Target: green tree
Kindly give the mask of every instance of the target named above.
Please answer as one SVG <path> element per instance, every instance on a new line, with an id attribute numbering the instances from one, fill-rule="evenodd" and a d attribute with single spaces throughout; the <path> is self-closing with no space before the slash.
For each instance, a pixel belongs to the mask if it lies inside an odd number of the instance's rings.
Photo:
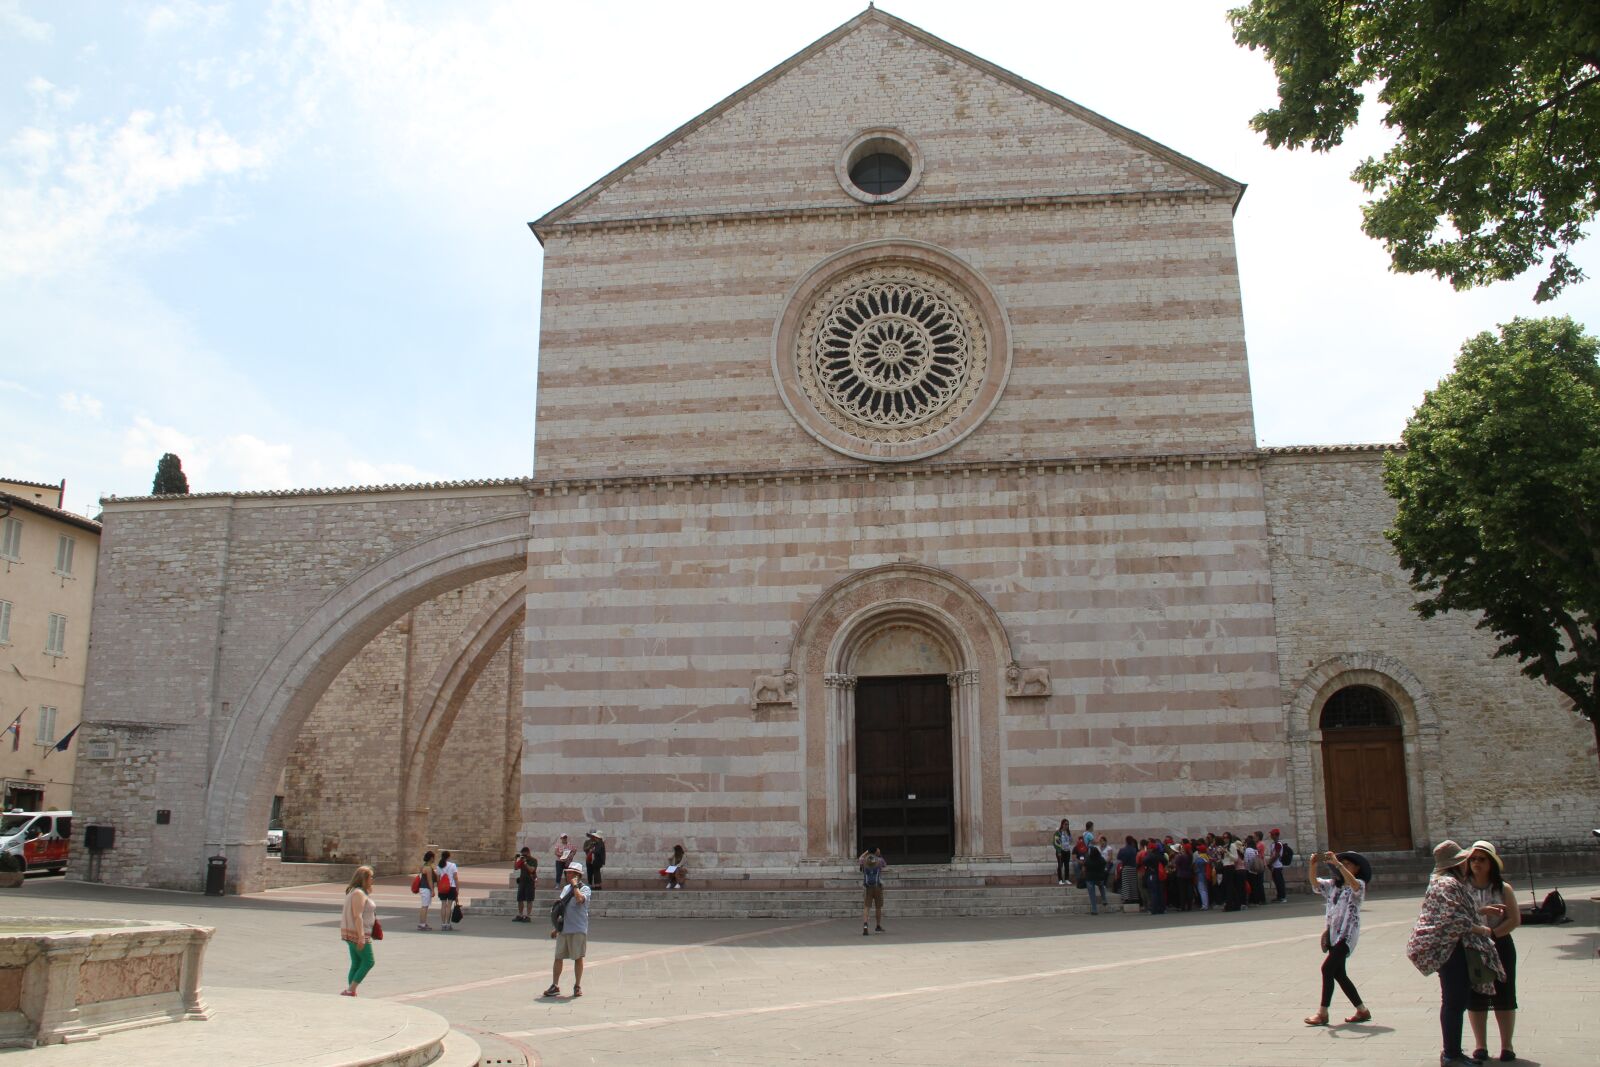
<path id="1" fill-rule="evenodd" d="M 1398 505 L 1394 527 L 1387 533 L 1421 598 L 1414 607 L 1425 618 L 1457 609 L 1482 613 L 1477 626 L 1501 640 L 1497 655 L 1519 659 L 1524 674 L 1547 683 L 1568 697 L 1600 736 L 1600 500 L 1600 343 L 1569 318 L 1517 319 L 1494 333 L 1484 332 L 1465 343 L 1452 373 L 1425 397 L 1401 436 L 1406 449 L 1385 457 L 1385 486 Z"/>
<path id="2" fill-rule="evenodd" d="M 1331 149 L 1357 120 L 1366 87 L 1374 85 L 1399 142 L 1380 158 L 1367 158 L 1352 175 L 1374 198 L 1364 207 L 1364 232 L 1385 244 L 1397 272 L 1435 274 L 1461 289 L 1518 276 L 1549 259 L 1534 299 L 1544 302 L 1584 276 L 1567 251 L 1584 236 L 1581 227 L 1600 211 L 1600 4 L 1592 0 L 1253 0 L 1229 13 L 1236 43 L 1265 52 L 1278 78 L 1279 106 L 1256 114 L 1250 123 L 1272 147 Z"/>
<path id="3" fill-rule="evenodd" d="M 152 488 L 152 495 L 176 495 L 189 493 L 188 481 L 182 469 L 180 457 L 172 453 L 165 453 L 159 460 Z"/>

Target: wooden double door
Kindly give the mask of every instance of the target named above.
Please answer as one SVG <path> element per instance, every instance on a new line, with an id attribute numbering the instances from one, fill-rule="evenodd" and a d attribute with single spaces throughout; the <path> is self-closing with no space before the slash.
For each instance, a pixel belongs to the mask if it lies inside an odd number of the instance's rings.
<path id="1" fill-rule="evenodd" d="M 954 856 L 954 788 L 950 686 L 945 675 L 859 678 L 855 692 L 855 744 L 857 852 L 868 846 L 880 847 L 890 863 L 946 863 Z"/>
<path id="2" fill-rule="evenodd" d="M 1396 727 L 1349 728 L 1324 731 L 1323 760 L 1329 845 L 1334 850 L 1402 851 L 1413 848 L 1402 732 Z"/>

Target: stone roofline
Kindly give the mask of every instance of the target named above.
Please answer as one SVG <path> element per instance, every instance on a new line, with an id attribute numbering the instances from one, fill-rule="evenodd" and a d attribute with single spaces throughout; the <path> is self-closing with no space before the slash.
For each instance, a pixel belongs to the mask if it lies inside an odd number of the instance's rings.
<path id="1" fill-rule="evenodd" d="M 776 485 L 810 482 L 906 481 L 930 475 L 1008 473 L 1053 473 L 1137 470 L 1152 471 L 1241 467 L 1252 467 L 1264 460 L 1307 456 L 1356 458 L 1396 450 L 1402 446 L 1385 443 L 1284 446 L 1227 452 L 926 462 L 886 465 L 870 464 L 757 471 L 648 472 L 567 479 L 505 478 L 371 486 L 203 493 L 159 496 L 103 497 L 100 504 L 108 508 L 131 504 L 212 504 L 237 501 L 294 501 L 345 496 L 382 496 L 406 494 L 455 495 L 465 490 L 516 490 L 544 496 L 636 488 L 668 489 L 679 486 Z"/>
<path id="2" fill-rule="evenodd" d="M 69 524 L 97 535 L 102 532 L 102 524 L 72 512 L 41 503 L 19 495 L 0 490 L 0 512 L 7 512 L 14 507 L 21 508 Z M 16 481 L 12 484 L 35 484 Z M 56 486 L 41 486 L 41 488 L 59 488 Z"/>
<path id="3" fill-rule="evenodd" d="M 868 23 L 877 22 L 1035 98 L 1198 177 L 1229 197 L 1235 210 L 1247 186 L 1160 143 L 900 19 L 869 5 L 868 8 L 654 143 L 529 225 L 542 244 L 545 233 L 611 186 L 838 41 Z"/>
<path id="4" fill-rule="evenodd" d="M 872 206 L 872 214 L 913 216 L 995 212 L 1037 211 L 1055 208 L 1104 207 L 1122 203 L 1161 205 L 1226 199 L 1235 207 L 1238 197 L 1227 190 L 1205 190 L 1132 191 L 983 198 L 914 199 Z M 803 207 L 696 212 L 665 215 L 633 216 L 566 222 L 540 220 L 529 224 L 542 243 L 553 233 L 628 232 L 766 221 L 797 222 L 859 216 L 863 205 L 852 203 Z"/>

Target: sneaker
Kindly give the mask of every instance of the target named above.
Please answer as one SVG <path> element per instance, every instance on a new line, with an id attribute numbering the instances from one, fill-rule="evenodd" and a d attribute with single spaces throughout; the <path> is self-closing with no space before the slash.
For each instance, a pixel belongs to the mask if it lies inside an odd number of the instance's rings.
<path id="1" fill-rule="evenodd" d="M 868 926 L 864 923 L 862 930 L 863 937 L 870 936 L 870 932 Z"/>
<path id="2" fill-rule="evenodd" d="M 880 933 L 885 932 L 883 927 L 880 925 L 876 925 L 874 928 L 876 932 Z"/>

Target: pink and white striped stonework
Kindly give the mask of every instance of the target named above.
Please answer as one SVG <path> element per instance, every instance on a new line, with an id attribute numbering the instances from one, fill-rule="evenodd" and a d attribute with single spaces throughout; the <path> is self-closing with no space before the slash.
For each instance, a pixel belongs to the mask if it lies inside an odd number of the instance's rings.
<path id="1" fill-rule="evenodd" d="M 1239 184 L 878 12 L 868 11 L 532 225 L 545 244 L 535 491 L 528 558 L 523 793 L 526 837 L 602 821 L 645 856 L 685 841 L 704 865 L 771 869 L 840 861 L 857 845 L 852 683 L 886 632 L 920 633 L 938 654 L 907 672 L 948 674 L 953 685 L 954 862 L 1038 860 L 1048 827 L 1067 810 L 1137 834 L 1284 822 L 1288 805 L 1265 512 L 1257 463 L 1231 220 Z M 988 340 L 987 377 L 960 432 L 916 438 L 893 455 L 837 444 L 790 378 L 808 301 L 834 278 L 876 264 L 950 279 Z M 918 186 L 892 205 L 866 205 L 840 187 L 839 151 L 863 130 L 887 128 L 919 152 Z M 792 700 L 752 705 L 752 678 L 794 673 Z M 1049 695 L 1006 693 L 1010 664 L 1042 669 Z"/>

